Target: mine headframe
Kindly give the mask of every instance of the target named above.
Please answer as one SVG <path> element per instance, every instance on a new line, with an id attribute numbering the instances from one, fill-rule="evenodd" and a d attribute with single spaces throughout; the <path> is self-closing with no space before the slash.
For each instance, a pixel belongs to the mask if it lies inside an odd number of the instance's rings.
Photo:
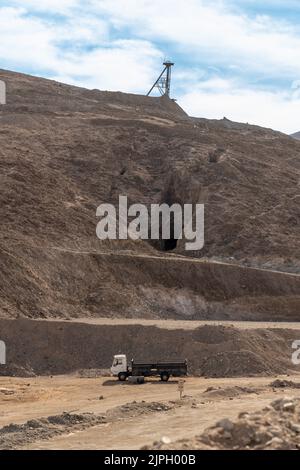
<path id="1" fill-rule="evenodd" d="M 169 61 L 165 61 L 163 65 L 164 65 L 164 68 L 162 72 L 148 93 L 147 96 L 149 96 L 155 88 L 157 88 L 162 96 L 165 96 L 170 97 L 171 81 L 171 74 L 172 68 L 175 64 L 173 62 Z"/>

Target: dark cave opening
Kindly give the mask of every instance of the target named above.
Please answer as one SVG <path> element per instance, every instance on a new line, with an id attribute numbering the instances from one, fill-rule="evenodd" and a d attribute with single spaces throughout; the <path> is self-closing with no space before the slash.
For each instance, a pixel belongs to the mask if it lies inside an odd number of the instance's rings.
<path id="1" fill-rule="evenodd" d="M 159 238 L 151 238 L 151 228 L 149 232 L 149 237 L 150 243 L 156 250 L 166 252 L 174 251 L 177 248 L 179 239 L 182 237 L 182 212 L 178 213 L 178 208 L 174 208 L 174 204 L 180 205 L 177 203 L 173 203 L 171 199 L 167 197 L 166 202 L 161 202 L 161 206 L 166 204 L 169 208 L 172 207 L 171 211 L 168 209 L 161 210 L 157 219 L 157 212 L 155 215 L 153 220 L 150 220 L 150 223 L 154 223 L 154 227 L 157 227 L 157 224 L 159 224 Z M 180 224 L 180 227 L 177 225 Z"/>
<path id="2" fill-rule="evenodd" d="M 161 250 L 166 252 L 175 250 L 177 247 L 178 240 L 175 236 L 175 231 L 174 224 L 175 220 L 174 218 L 174 214 L 171 214 L 169 221 L 170 227 L 169 238 L 161 238 L 160 242 L 161 246 Z M 162 234 L 162 229 L 161 231 L 161 236 Z"/>
<path id="3" fill-rule="evenodd" d="M 167 240 L 161 240 L 161 245 L 162 251 L 171 251 L 176 249 L 178 240 L 173 238 L 171 238 Z"/>

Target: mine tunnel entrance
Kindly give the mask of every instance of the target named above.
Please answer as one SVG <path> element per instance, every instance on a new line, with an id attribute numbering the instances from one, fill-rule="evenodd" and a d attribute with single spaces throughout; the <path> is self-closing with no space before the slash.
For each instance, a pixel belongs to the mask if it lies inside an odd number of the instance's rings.
<path id="1" fill-rule="evenodd" d="M 180 203 L 173 203 L 168 200 L 166 202 L 162 202 L 159 208 L 159 212 L 154 212 L 154 216 L 151 212 L 151 219 L 150 223 L 154 225 L 149 230 L 149 241 L 152 246 L 159 251 L 168 252 L 173 251 L 177 248 L 179 240 L 182 236 L 183 228 L 182 211 Z M 157 236 L 151 238 L 153 227 L 155 228 L 154 232 Z M 161 208 L 163 205 L 168 207 Z M 170 206 L 173 209 L 169 210 Z"/>
<path id="2" fill-rule="evenodd" d="M 162 251 L 170 251 L 175 250 L 177 246 L 178 240 L 173 238 L 168 239 L 170 240 L 161 240 L 161 247 Z"/>
<path id="3" fill-rule="evenodd" d="M 174 221 L 174 214 L 171 214 L 170 221 L 169 219 L 170 227 L 170 235 L 169 239 L 164 239 L 162 238 L 160 242 L 161 248 L 162 251 L 166 251 L 166 252 L 175 250 L 177 246 L 178 240 L 179 239 L 175 238 Z"/>

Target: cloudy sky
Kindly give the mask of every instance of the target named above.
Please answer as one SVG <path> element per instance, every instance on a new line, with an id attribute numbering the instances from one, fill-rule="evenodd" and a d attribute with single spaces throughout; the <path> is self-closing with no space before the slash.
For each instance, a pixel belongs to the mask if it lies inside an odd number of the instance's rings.
<path id="1" fill-rule="evenodd" d="M 172 59 L 176 64 L 173 75 L 172 95 L 188 113 L 195 116 L 220 119 L 225 116 L 233 120 L 258 124 L 290 133 L 300 130 L 300 0 L 83 0 L 0 0 L 0 68 L 23 72 L 54 79 L 79 86 L 144 94 L 148 91 L 160 72 L 164 58 Z"/>

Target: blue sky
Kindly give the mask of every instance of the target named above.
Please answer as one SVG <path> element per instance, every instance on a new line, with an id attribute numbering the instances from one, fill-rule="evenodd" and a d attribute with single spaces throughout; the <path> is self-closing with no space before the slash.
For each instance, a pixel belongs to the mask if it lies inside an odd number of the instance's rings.
<path id="1" fill-rule="evenodd" d="M 225 117 L 237 121 L 254 123 L 289 133 L 300 130 L 300 0 L 184 0 L 54 0 L 0 0 L 0 68 L 33 74 L 85 87 L 145 94 L 160 72 L 164 58 L 171 58 L 176 64 L 173 75 L 172 95 L 188 113 L 195 116 L 219 119 Z"/>

